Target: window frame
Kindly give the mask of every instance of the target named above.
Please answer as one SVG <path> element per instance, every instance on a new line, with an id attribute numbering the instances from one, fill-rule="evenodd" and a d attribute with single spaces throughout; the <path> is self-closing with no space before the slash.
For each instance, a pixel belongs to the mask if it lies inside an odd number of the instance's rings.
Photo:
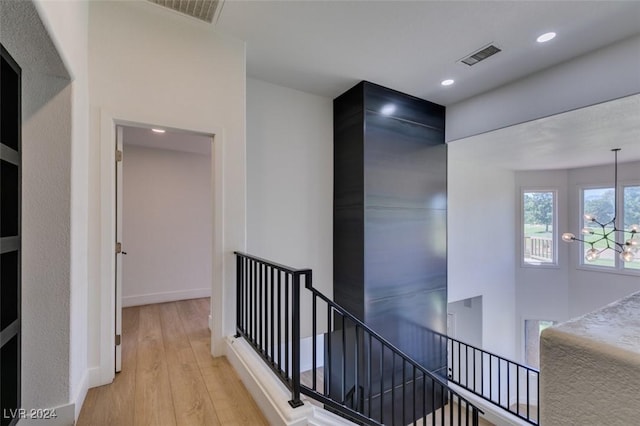
<path id="1" fill-rule="evenodd" d="M 525 268 L 548 269 L 556 269 L 560 268 L 559 262 L 558 225 L 558 206 L 559 188 L 545 187 L 521 187 L 520 190 L 519 233 L 518 239 L 520 248 L 519 250 L 520 266 Z M 531 193 L 536 192 L 542 193 L 547 192 L 552 193 L 553 208 L 552 233 L 552 245 L 553 262 L 546 262 L 538 264 L 525 262 L 525 250 L 524 246 L 525 240 L 524 232 L 525 218 L 525 202 L 524 197 L 525 193 Z"/>
<path id="2" fill-rule="evenodd" d="M 578 262 L 577 269 L 632 276 L 640 276 L 640 269 L 626 268 L 625 263 L 619 257 L 617 251 L 614 257 L 614 266 L 609 266 L 595 265 L 587 262 L 584 256 L 584 242 L 578 242 Z M 616 226 L 619 227 L 624 219 L 624 189 L 627 187 L 640 186 L 640 181 L 636 180 L 628 180 L 630 181 L 618 182 L 618 187 L 614 189 L 618 195 L 618 202 L 615 208 L 616 214 Z M 587 184 L 578 186 L 579 193 L 578 224 L 578 231 L 584 226 L 584 194 L 585 190 L 596 189 L 613 188 L 612 184 Z M 615 238 L 619 238 L 618 234 Z"/>

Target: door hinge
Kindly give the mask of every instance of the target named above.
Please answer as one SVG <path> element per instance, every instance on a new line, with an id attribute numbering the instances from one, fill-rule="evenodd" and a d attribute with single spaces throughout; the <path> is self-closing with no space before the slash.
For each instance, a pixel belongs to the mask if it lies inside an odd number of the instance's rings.
<path id="1" fill-rule="evenodd" d="M 117 162 L 121 162 L 123 158 L 123 152 L 120 150 L 116 150 L 116 160 Z"/>
<path id="2" fill-rule="evenodd" d="M 120 334 L 116 334 L 115 337 L 115 344 L 116 346 L 120 346 L 121 344 L 121 336 Z"/>
<path id="3" fill-rule="evenodd" d="M 116 244 L 116 254 L 118 254 L 122 252 L 122 243 L 118 242 Z"/>

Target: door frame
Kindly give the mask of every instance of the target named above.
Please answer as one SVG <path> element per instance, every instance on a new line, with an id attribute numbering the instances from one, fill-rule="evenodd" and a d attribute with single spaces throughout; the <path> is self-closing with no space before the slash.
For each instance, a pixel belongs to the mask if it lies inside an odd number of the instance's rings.
<path id="1" fill-rule="evenodd" d="M 213 226 L 212 245 L 212 292 L 210 310 L 211 352 L 215 356 L 223 354 L 223 345 L 225 309 L 225 278 L 230 271 L 226 271 L 224 259 L 224 231 L 223 227 L 224 211 L 224 164 L 223 160 L 224 146 L 224 132 L 217 126 L 200 127 L 179 123 L 169 117 L 162 118 L 145 116 L 144 113 L 115 114 L 105 109 L 100 109 L 100 162 L 101 166 L 100 197 L 100 274 L 99 301 L 100 329 L 98 346 L 100 358 L 99 366 L 90 372 L 90 387 L 111 383 L 115 376 L 115 322 L 116 300 L 115 295 L 116 273 L 116 260 L 114 236 L 116 235 L 116 178 L 115 155 L 117 126 L 143 127 L 147 128 L 156 127 L 201 134 L 211 137 L 212 219 Z"/>

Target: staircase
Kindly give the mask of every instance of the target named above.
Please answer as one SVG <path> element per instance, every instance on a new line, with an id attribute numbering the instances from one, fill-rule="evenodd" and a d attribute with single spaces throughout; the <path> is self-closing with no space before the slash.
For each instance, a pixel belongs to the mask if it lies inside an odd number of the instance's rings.
<path id="1" fill-rule="evenodd" d="M 295 269 L 236 251 L 237 278 L 236 337 L 243 337 L 291 392 L 289 403 L 292 407 L 302 406 L 301 395 L 306 395 L 330 411 L 359 424 L 386 425 L 428 424 L 437 425 L 478 425 L 483 412 L 463 393 L 471 393 L 531 424 L 537 424 L 537 408 L 533 404 L 530 375 L 537 371 L 430 330 L 408 323 L 405 331 L 421 339 L 430 350 L 426 360 L 414 360 L 354 316 L 313 287 L 311 269 Z M 424 365 L 443 365 L 438 371 L 429 371 Z M 537 377 L 535 383 L 535 400 L 537 404 Z M 312 337 L 301 339 L 301 334 Z"/>

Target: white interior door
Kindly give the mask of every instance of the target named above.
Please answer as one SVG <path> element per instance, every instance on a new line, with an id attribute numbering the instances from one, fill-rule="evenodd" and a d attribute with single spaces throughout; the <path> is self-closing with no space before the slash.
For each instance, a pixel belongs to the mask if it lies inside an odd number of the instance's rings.
<path id="1" fill-rule="evenodd" d="M 122 326 L 122 265 L 123 261 L 122 257 L 127 253 L 123 251 L 122 240 L 122 220 L 123 212 L 122 208 L 123 192 L 123 178 L 122 174 L 123 156 L 123 128 L 117 125 L 116 130 L 116 226 L 116 233 L 115 237 L 116 255 L 115 308 L 115 372 L 121 371 L 122 365 L 122 348 L 121 344 Z"/>

